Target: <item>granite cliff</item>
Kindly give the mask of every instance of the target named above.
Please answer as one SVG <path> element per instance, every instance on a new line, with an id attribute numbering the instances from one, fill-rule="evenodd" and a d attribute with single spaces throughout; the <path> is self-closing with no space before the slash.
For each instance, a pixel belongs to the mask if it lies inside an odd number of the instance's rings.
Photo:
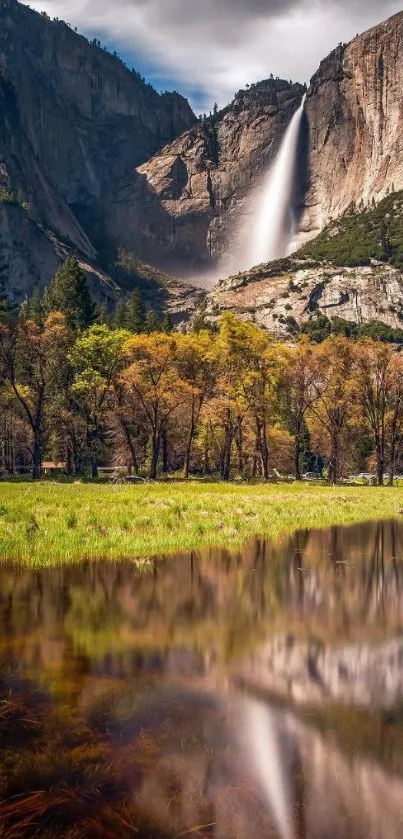
<path id="1" fill-rule="evenodd" d="M 151 252 L 160 264 L 179 266 L 188 276 L 217 263 L 225 252 L 230 254 L 251 207 L 248 199 L 270 165 L 292 116 L 300 103 L 304 90 L 301 85 L 271 79 L 239 92 L 228 108 L 187 132 L 166 147 L 117 187 L 109 207 L 107 224 L 111 237 L 124 236 L 126 246 L 131 246 L 149 260 Z M 361 208 L 381 199 L 390 192 L 403 188 L 403 121 L 401 105 L 401 91 L 403 80 L 403 12 L 356 38 L 348 45 L 340 45 L 322 63 L 312 79 L 308 92 L 298 155 L 298 178 L 295 188 L 294 205 L 301 240 L 312 238 L 330 221 L 352 207 Z"/>
<path id="2" fill-rule="evenodd" d="M 368 205 L 374 198 L 377 202 L 391 191 L 403 189 L 403 157 L 401 92 L 403 81 L 403 11 L 359 36 L 346 46 L 342 44 L 322 62 L 318 71 L 312 79 L 306 105 L 307 127 L 309 134 L 309 187 L 305 197 L 301 229 L 311 234 L 320 229 L 330 220 L 339 216 L 352 206 Z"/>
<path id="3" fill-rule="evenodd" d="M 117 185 L 107 210 L 107 231 L 111 238 L 136 251 L 143 258 L 174 269 L 186 276 L 199 273 L 210 266 L 230 247 L 247 206 L 246 198 L 258 183 L 263 172 L 268 169 L 278 150 L 281 140 L 293 114 L 300 104 L 304 88 L 281 80 L 269 79 L 239 92 L 230 106 L 200 122 Z"/>
<path id="4" fill-rule="evenodd" d="M 195 117 L 187 101 L 177 93 L 159 94 L 118 59 L 101 48 L 98 42 L 90 43 L 62 21 L 50 19 L 13 0 L 0 0 L 0 243 L 10 268 L 10 289 L 16 296 L 48 281 L 69 247 L 92 266 L 107 268 L 109 250 L 103 234 L 103 210 L 116 181 L 194 123 Z M 110 285 L 107 280 L 100 293 L 105 294 Z"/>

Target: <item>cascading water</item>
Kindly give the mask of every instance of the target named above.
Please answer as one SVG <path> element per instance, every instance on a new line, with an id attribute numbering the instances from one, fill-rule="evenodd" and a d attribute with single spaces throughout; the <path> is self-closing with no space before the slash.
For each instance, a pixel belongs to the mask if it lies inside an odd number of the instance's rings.
<path id="1" fill-rule="evenodd" d="M 300 106 L 293 116 L 285 135 L 276 159 L 264 182 L 254 219 L 251 246 L 248 255 L 248 268 L 273 260 L 285 257 L 288 253 L 292 238 L 293 223 L 291 206 L 292 202 L 296 163 L 296 156 L 301 124 L 306 98 L 305 94 Z"/>
<path id="2" fill-rule="evenodd" d="M 285 257 L 292 251 L 294 232 L 294 222 L 292 207 L 296 169 L 298 144 L 306 97 L 305 94 L 287 129 L 274 162 L 259 188 L 245 199 L 240 218 L 238 208 L 238 218 L 233 229 L 232 241 L 216 267 L 209 275 L 204 275 L 202 285 L 213 286 L 220 279 L 249 269 L 260 264 Z"/>

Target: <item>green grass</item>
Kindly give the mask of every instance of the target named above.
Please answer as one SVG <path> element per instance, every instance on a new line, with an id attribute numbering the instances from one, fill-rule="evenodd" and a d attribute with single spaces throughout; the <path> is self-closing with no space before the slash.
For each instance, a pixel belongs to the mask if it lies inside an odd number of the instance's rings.
<path id="1" fill-rule="evenodd" d="M 2 561 L 13 560 L 35 567 L 56 565 L 61 563 L 96 558 L 134 558 L 143 561 L 152 556 L 211 545 L 234 547 L 253 534 L 261 534 L 274 539 L 298 529 L 313 528 L 393 517 L 403 511 L 403 488 L 381 488 L 344 486 L 335 488 L 311 484 L 246 486 L 191 482 L 177 485 L 155 484 L 135 486 L 87 485 L 76 483 L 67 485 L 46 482 L 40 483 L 0 483 L 0 557 Z"/>

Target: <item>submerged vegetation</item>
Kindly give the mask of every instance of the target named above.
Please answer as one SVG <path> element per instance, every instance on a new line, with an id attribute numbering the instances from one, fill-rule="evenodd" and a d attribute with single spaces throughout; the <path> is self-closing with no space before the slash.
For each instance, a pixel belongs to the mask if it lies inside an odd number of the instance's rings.
<path id="1" fill-rule="evenodd" d="M 58 483 L 1 484 L 0 555 L 2 560 L 15 560 L 33 567 L 49 566 L 85 559 L 107 558 L 114 559 L 132 558 L 143 564 L 151 556 L 209 545 L 235 546 L 254 534 L 276 538 L 299 529 L 352 523 L 379 518 L 392 518 L 400 514 L 403 507 L 403 489 L 383 490 L 379 488 L 347 487 L 330 488 L 322 485 L 288 485 L 254 486 L 193 483 L 175 484 L 145 484 L 137 486 L 120 486 Z"/>

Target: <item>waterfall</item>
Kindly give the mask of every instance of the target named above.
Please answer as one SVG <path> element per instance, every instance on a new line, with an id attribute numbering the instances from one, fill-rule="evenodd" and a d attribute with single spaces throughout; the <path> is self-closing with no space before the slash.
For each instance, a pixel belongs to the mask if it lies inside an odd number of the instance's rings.
<path id="1" fill-rule="evenodd" d="M 284 257 L 288 254 L 292 239 L 293 221 L 291 208 L 295 174 L 297 149 L 306 96 L 305 93 L 300 106 L 293 116 L 285 134 L 276 159 L 264 181 L 254 219 L 251 245 L 248 255 L 248 268 Z"/>
<path id="2" fill-rule="evenodd" d="M 215 268 L 199 278 L 192 278 L 195 282 L 208 288 L 213 287 L 218 280 L 268 262 L 285 257 L 291 252 L 295 230 L 292 208 L 299 136 L 306 98 L 305 94 L 300 105 L 289 123 L 275 160 L 259 188 L 245 199 L 241 217 L 238 210 L 238 218 L 233 227 L 232 240 Z"/>

